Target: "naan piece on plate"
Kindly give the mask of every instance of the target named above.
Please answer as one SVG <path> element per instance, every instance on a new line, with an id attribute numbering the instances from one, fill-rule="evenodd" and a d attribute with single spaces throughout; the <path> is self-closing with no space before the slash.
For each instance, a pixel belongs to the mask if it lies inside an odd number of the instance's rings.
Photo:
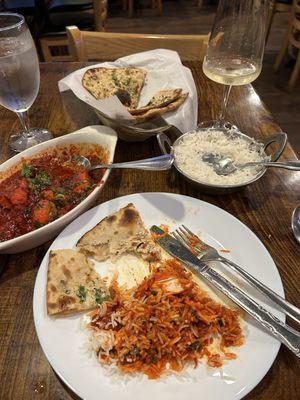
<path id="1" fill-rule="evenodd" d="M 48 268 L 46 297 L 47 309 L 48 315 L 62 315 L 91 310 L 95 308 L 104 301 L 109 299 L 109 293 L 107 288 L 93 268 L 93 264 L 87 259 L 85 255 L 75 250 L 67 249 L 62 250 L 55 250 L 50 251 Z"/>
<path id="2" fill-rule="evenodd" d="M 82 81 L 83 86 L 97 99 L 104 99 L 114 95 L 117 95 L 121 102 L 124 98 L 125 106 L 135 109 L 137 107 L 140 95 L 146 76 L 146 71 L 140 68 L 129 67 L 119 68 L 110 68 L 101 67 L 97 68 L 92 68 L 86 71 L 83 76 Z M 129 96 L 124 96 L 124 91 L 126 91 Z"/>
<path id="3" fill-rule="evenodd" d="M 174 110 L 180 107 L 184 102 L 188 96 L 188 93 L 182 93 L 177 100 L 176 100 L 165 106 L 151 109 L 141 114 L 133 116 L 136 122 L 142 122 L 145 120 L 149 120 L 149 119 L 163 114 Z"/>
<path id="4" fill-rule="evenodd" d="M 100 221 L 95 227 L 82 236 L 77 245 L 79 251 L 99 261 L 103 261 L 109 258 L 119 258 L 122 254 L 131 253 L 140 256 L 143 260 L 151 262 L 160 259 L 161 255 L 159 246 L 155 244 L 145 227 L 139 213 L 132 203 L 128 205 Z"/>
<path id="5" fill-rule="evenodd" d="M 146 106 L 138 108 L 139 109 L 129 109 L 129 112 L 133 115 L 143 114 L 144 113 L 149 110 L 166 106 L 179 98 L 182 92 L 182 89 L 164 89 L 159 91 L 154 95 Z"/>

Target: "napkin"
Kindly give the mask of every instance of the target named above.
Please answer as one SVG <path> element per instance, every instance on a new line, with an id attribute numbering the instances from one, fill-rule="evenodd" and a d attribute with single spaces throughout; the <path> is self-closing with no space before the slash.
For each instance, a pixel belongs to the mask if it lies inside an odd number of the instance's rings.
<path id="1" fill-rule="evenodd" d="M 120 67 L 133 66 L 147 69 L 147 75 L 145 84 L 141 92 L 139 103 L 139 107 L 147 104 L 154 94 L 161 89 L 172 88 L 182 88 L 184 92 L 188 92 L 189 96 L 179 109 L 163 114 L 163 118 L 170 124 L 174 125 L 184 133 L 195 129 L 197 125 L 198 101 L 196 88 L 191 71 L 186 67 L 182 65 L 180 58 L 177 52 L 165 49 L 154 50 L 143 52 L 120 58 L 114 62 L 106 62 L 97 64 L 77 70 L 67 76 L 58 82 L 60 92 L 71 90 L 77 97 L 97 110 L 106 114 L 112 118 L 124 118 L 133 120 L 133 118 L 116 96 L 100 100 L 96 100 L 82 85 L 82 78 L 85 71 L 91 68 L 104 67 Z"/>

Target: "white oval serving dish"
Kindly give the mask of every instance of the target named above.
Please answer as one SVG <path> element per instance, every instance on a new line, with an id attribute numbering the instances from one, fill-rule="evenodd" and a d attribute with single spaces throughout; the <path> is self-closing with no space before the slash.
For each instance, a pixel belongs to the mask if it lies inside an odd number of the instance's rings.
<path id="1" fill-rule="evenodd" d="M 9 254 L 22 252 L 33 248 L 53 238 L 67 225 L 81 214 L 89 209 L 95 202 L 98 198 L 109 176 L 110 170 L 106 170 L 99 186 L 92 191 L 81 203 L 64 215 L 56 220 L 40 228 L 10 240 L 4 242 L 0 242 L 0 254 Z M 7 170 L 19 162 L 22 158 L 35 156 L 37 154 L 58 145 L 82 143 L 92 143 L 99 144 L 108 150 L 108 163 L 113 161 L 117 138 L 117 133 L 111 128 L 100 125 L 94 126 L 88 126 L 72 133 L 61 136 L 32 147 L 16 155 L 0 165 L 0 172 Z"/>

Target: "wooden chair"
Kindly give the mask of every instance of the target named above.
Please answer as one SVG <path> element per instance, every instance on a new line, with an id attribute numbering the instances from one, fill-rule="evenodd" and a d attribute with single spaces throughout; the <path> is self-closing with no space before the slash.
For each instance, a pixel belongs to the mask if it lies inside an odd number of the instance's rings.
<path id="1" fill-rule="evenodd" d="M 199 12 L 202 8 L 203 4 L 203 0 L 197 0 L 197 6 Z"/>
<path id="2" fill-rule="evenodd" d="M 300 71 L 300 0 L 293 0 L 292 14 L 291 19 L 286 33 L 283 45 L 278 55 L 274 65 L 274 69 L 276 72 L 279 68 L 286 54 L 289 45 L 294 46 L 297 50 L 297 56 L 295 64 L 289 80 L 288 85 L 289 90 L 293 89 L 297 81 Z"/>
<path id="3" fill-rule="evenodd" d="M 68 44 L 68 40 L 66 32 L 50 32 L 41 36 L 39 40 L 44 60 L 47 61 L 71 61 L 72 57 L 69 53 Z M 105 29 L 104 23 L 107 17 L 107 0 L 93 0 L 93 9 L 86 11 L 92 14 L 91 20 L 95 19 L 94 20 L 94 29 L 97 31 L 104 31 Z"/>
<path id="4" fill-rule="evenodd" d="M 75 26 L 70 26 L 66 28 L 69 41 L 69 49 L 74 61 L 103 60 L 111 61 L 121 57 L 139 52 L 160 48 L 164 48 L 177 51 L 182 61 L 195 60 L 203 60 L 206 52 L 209 35 L 169 35 L 147 34 L 107 33 L 109 32 L 93 32 L 81 31 Z"/>
<path id="5" fill-rule="evenodd" d="M 69 53 L 68 44 L 68 38 L 64 35 L 54 35 L 52 36 L 48 35 L 39 39 L 41 48 L 44 61 L 50 62 L 61 61 L 72 61 L 72 57 Z"/>
<path id="6" fill-rule="evenodd" d="M 128 14 L 131 19 L 133 17 L 134 9 L 134 0 L 122 0 L 123 8 L 123 9 L 125 12 L 128 8 Z M 152 8 L 158 8 L 159 12 L 159 15 L 162 15 L 163 13 L 162 0 L 152 0 L 151 3 Z"/>
<path id="7" fill-rule="evenodd" d="M 271 28 L 276 12 L 290 12 L 292 8 L 292 4 L 290 3 L 279 1 L 274 0 L 270 0 L 270 6 L 268 20 L 267 26 L 266 41 L 267 42 L 270 32 Z"/>

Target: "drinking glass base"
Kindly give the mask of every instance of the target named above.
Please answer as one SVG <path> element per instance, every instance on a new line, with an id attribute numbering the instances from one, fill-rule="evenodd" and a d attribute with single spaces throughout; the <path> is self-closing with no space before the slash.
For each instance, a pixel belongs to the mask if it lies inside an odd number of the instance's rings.
<path id="1" fill-rule="evenodd" d="M 20 132 L 11 136 L 9 144 L 11 149 L 16 152 L 21 152 L 26 149 L 43 142 L 53 138 L 53 134 L 46 129 L 40 128 L 33 128 L 26 132 Z"/>

